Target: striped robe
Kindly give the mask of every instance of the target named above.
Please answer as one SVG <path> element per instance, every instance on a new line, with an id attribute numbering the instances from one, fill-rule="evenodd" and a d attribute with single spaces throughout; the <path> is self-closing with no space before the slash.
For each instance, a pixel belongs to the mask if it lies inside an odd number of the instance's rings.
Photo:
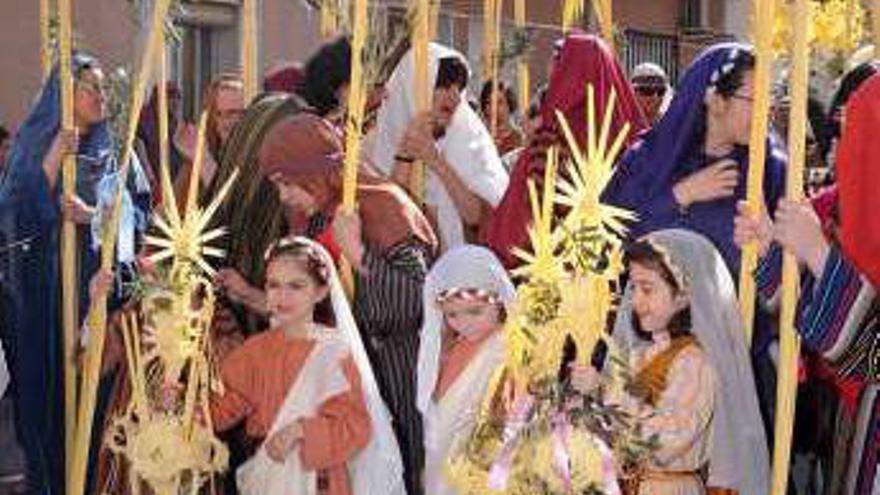
<path id="1" fill-rule="evenodd" d="M 423 284 L 431 259 L 432 248 L 413 238 L 401 242 L 381 253 L 366 245 L 362 262 L 363 269 L 356 276 L 356 292 L 353 308 L 355 318 L 371 360 L 380 390 L 394 420 L 394 429 L 400 446 L 408 494 L 413 495 L 421 493 L 420 473 L 424 462 L 423 431 L 421 416 L 416 406 L 416 373 L 420 330 L 423 316 L 422 299 Z"/>
<path id="2" fill-rule="evenodd" d="M 843 255 L 839 248 L 833 247 L 827 258 L 822 276 L 817 280 L 808 273 L 803 274 L 796 325 L 804 346 L 820 355 L 833 369 L 840 383 L 857 383 L 858 401 L 850 411 L 839 413 L 836 436 L 845 440 L 837 442 L 834 465 L 838 472 L 829 480 L 827 493 L 851 495 L 870 495 L 880 493 L 880 481 L 875 481 L 880 453 L 880 327 L 880 300 L 874 287 Z M 756 275 L 758 290 L 767 301 L 777 300 L 781 279 L 782 249 L 774 245 L 759 265 Z"/>

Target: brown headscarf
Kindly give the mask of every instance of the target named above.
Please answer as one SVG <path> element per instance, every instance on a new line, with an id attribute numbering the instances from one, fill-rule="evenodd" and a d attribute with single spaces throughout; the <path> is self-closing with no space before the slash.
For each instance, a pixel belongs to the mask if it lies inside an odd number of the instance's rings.
<path id="1" fill-rule="evenodd" d="M 335 130 L 326 120 L 311 114 L 299 114 L 280 123 L 270 131 L 259 154 L 261 169 L 266 176 L 280 174 L 287 180 L 293 182 L 313 196 L 324 214 L 331 218 L 342 201 L 343 159 L 341 142 Z M 415 238 L 433 248 L 437 248 L 437 239 L 429 223 L 418 208 L 400 188 L 382 177 L 363 163 L 358 174 L 357 200 L 363 235 L 368 245 L 383 251 L 411 238 Z"/>

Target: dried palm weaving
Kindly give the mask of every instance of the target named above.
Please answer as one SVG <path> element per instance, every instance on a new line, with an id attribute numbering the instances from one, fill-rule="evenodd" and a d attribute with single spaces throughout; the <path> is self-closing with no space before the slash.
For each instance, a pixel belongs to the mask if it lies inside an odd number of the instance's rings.
<path id="1" fill-rule="evenodd" d="M 529 393 L 551 397 L 546 391 L 556 386 L 559 369 L 566 365 L 569 342 L 575 342 L 578 354 L 589 357 L 602 336 L 613 305 L 610 282 L 619 278 L 622 269 L 620 236 L 633 216 L 629 212 L 602 204 L 599 197 L 612 174 L 612 165 L 629 132 L 629 123 L 612 133 L 612 118 L 616 101 L 613 92 L 603 116 L 597 114 L 594 88 L 587 86 L 586 146 L 580 145 L 564 115 L 556 114 L 569 151 L 562 161 L 557 146 L 547 151 L 542 195 L 533 179 L 527 181 L 533 223 L 529 230 L 530 251 L 515 247 L 513 253 L 525 263 L 512 274 L 527 280 L 517 289 L 517 300 L 506 321 L 507 372 L 515 383 L 528 384 Z M 555 443 L 557 406 L 535 408 L 524 421 L 491 416 L 493 396 L 502 385 L 500 372 L 491 379 L 489 393 L 479 412 L 474 433 L 461 451 L 448 459 L 446 475 L 459 494 L 494 493 L 512 495 L 530 494 L 617 493 L 614 469 L 609 469 L 612 450 L 597 438 L 608 438 L 618 458 L 628 451 L 640 459 L 647 454 L 630 433 L 637 423 L 628 418 L 599 425 L 572 421 L 562 443 Z M 568 211 L 557 221 L 555 207 L 562 206 Z M 554 452 L 564 452 L 565 462 L 554 462 Z M 616 380 L 610 382 L 612 390 L 623 385 Z"/>

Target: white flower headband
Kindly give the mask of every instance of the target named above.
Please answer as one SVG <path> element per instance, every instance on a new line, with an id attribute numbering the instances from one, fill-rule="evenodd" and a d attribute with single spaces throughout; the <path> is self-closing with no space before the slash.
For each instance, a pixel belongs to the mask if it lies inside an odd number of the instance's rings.
<path id="1" fill-rule="evenodd" d="M 485 302 L 491 304 L 495 304 L 500 302 L 497 292 L 476 288 L 457 288 L 457 287 L 441 291 L 437 296 L 435 300 L 436 304 L 440 305 L 452 299 L 458 299 L 466 301 L 476 301 Z"/>
<path id="2" fill-rule="evenodd" d="M 726 62 L 714 70 L 710 76 L 707 92 L 712 93 L 716 92 L 718 82 L 732 73 L 736 67 L 739 56 L 746 51 L 738 47 L 732 49 L 728 54 Z"/>
<path id="3" fill-rule="evenodd" d="M 313 243 L 314 242 L 298 236 L 288 236 L 279 239 L 271 244 L 264 253 L 263 259 L 266 263 L 279 252 L 296 248 L 303 248 L 310 267 L 316 270 L 319 277 L 326 281 L 330 279 L 330 266 L 328 266 L 326 261 Z"/>

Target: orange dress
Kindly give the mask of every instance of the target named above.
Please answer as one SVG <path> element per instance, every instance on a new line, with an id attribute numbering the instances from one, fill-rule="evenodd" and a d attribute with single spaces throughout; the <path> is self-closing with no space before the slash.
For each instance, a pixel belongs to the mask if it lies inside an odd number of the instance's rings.
<path id="1" fill-rule="evenodd" d="M 221 366 L 221 374 L 226 393 L 212 397 L 211 410 L 216 430 L 223 431 L 244 420 L 247 434 L 253 438 L 264 439 L 315 344 L 309 340 L 287 337 L 279 329 L 252 336 L 224 360 Z M 342 363 L 344 374 L 350 386 L 346 392 L 334 396 L 322 403 L 316 415 L 302 420 L 303 438 L 295 450 L 304 468 L 319 471 L 319 493 L 330 495 L 352 495 L 346 464 L 349 459 L 368 445 L 371 435 L 370 417 L 362 392 L 359 374 L 352 358 L 348 356 Z"/>

